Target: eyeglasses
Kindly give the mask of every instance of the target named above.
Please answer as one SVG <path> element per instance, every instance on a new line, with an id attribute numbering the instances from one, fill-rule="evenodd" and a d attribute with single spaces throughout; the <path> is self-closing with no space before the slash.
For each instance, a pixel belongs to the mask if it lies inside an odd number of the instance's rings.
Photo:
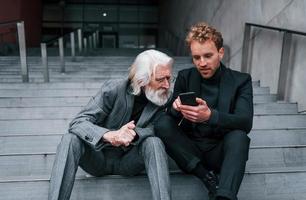
<path id="1" fill-rule="evenodd" d="M 175 78 L 168 76 L 160 78 L 155 78 L 155 81 L 159 83 L 160 84 L 164 82 L 165 80 L 169 83 L 173 83 L 175 79 Z"/>

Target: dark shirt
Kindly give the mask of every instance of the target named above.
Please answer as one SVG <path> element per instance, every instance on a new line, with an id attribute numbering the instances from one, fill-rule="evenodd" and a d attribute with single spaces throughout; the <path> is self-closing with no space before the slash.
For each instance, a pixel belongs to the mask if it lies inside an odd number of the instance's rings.
<path id="1" fill-rule="evenodd" d="M 141 94 L 137 96 L 134 97 L 134 101 L 132 113 L 130 120 L 130 121 L 134 120 L 134 122 L 136 125 L 144 109 L 148 102 L 148 100 L 145 95 L 144 92 L 141 92 Z M 133 142 L 137 141 L 139 139 L 139 135 L 136 134 L 135 138 L 134 138 Z"/>
<path id="2" fill-rule="evenodd" d="M 138 96 L 135 96 L 134 99 L 133 109 L 132 114 L 130 119 L 131 120 L 129 121 L 134 120 L 135 124 L 137 123 L 143 111 L 143 110 L 147 104 L 148 102 L 148 100 L 145 95 L 144 92 L 140 92 L 142 93 Z"/>
<path id="3" fill-rule="evenodd" d="M 219 86 L 221 75 L 221 68 L 219 68 L 213 76 L 209 79 L 202 79 L 201 82 L 201 98 L 206 101 L 207 105 L 208 103 L 209 108 L 215 108 L 217 107 L 219 90 Z"/>
<path id="4" fill-rule="evenodd" d="M 201 98 L 206 101 L 207 104 L 210 109 L 216 109 L 218 105 L 219 91 L 219 85 L 222 74 L 221 68 L 218 68 L 216 72 L 212 77 L 208 79 L 203 79 L 202 77 L 201 84 Z M 212 135 L 213 127 L 210 125 L 206 123 L 199 123 L 201 124 L 196 124 L 194 127 L 194 136 L 197 137 L 202 137 L 206 135 Z"/>

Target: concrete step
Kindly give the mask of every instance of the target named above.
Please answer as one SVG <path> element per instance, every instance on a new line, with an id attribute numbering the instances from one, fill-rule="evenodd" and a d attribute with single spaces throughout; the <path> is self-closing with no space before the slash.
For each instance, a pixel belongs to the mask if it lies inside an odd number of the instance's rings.
<path id="1" fill-rule="evenodd" d="M 270 94 L 268 95 L 254 95 L 253 100 L 254 103 L 268 103 L 275 102 L 277 101 L 277 97 L 276 94 Z"/>
<path id="2" fill-rule="evenodd" d="M 95 65 L 97 64 L 71 65 L 65 65 L 65 69 L 66 73 L 79 72 L 77 71 L 90 72 L 109 72 L 118 71 L 122 73 L 127 73 L 130 66 L 130 64 L 100 64 L 102 63 Z M 3 75 L 20 75 L 21 73 L 20 66 L 14 66 L 8 65 L 10 66 L 2 66 L 0 70 L 0 74 Z M 40 65 L 38 66 L 33 66 L 33 65 L 28 67 L 29 73 L 32 74 L 40 74 L 44 71 L 44 67 Z M 56 74 L 61 72 L 61 66 L 57 64 L 58 65 L 48 65 L 49 71 L 52 75 L 52 73 Z M 193 66 L 187 65 L 174 65 L 173 68 L 173 72 L 177 72 L 183 69 L 189 68 Z"/>
<path id="3" fill-rule="evenodd" d="M 51 135 L 33 135 L 5 136 L 0 136 L 0 155 L 7 154 L 18 154 L 22 153 L 25 154 L 29 154 L 45 152 L 55 152 L 57 146 L 60 142 L 62 135 L 63 134 L 55 134 Z"/>
<path id="4" fill-rule="evenodd" d="M 35 97 L 0 97 L 0 107 L 40 107 L 47 106 L 51 107 L 60 106 L 84 106 L 89 101 L 90 97 L 91 96 L 85 96 L 81 97 L 77 95 L 78 96 L 64 97 L 41 97 L 37 98 Z M 253 99 L 255 104 L 268 103 L 276 102 L 276 95 L 270 94 L 268 95 L 254 95 L 254 99 Z"/>
<path id="5" fill-rule="evenodd" d="M 43 134 L 60 133 L 58 132 L 63 133 L 67 132 L 68 128 L 68 124 L 70 123 L 71 119 L 63 119 L 59 120 L 0 120 L 0 127 L 1 127 L 0 131 L 0 135 L 18 134 L 22 133 L 23 134 L 28 134 L 39 133 Z"/>
<path id="6" fill-rule="evenodd" d="M 0 87 L 1 91 L 3 89 L 7 89 L 34 90 L 53 89 L 71 89 L 75 88 L 88 89 L 93 88 L 97 89 L 101 87 L 104 81 L 100 81 L 102 82 L 59 82 L 39 83 L 1 83 Z M 255 81 L 254 84 L 257 84 Z"/>
<path id="7" fill-rule="evenodd" d="M 87 61 L 82 62 L 76 61 L 78 62 L 65 62 L 65 68 L 68 69 L 73 69 L 77 68 L 90 69 L 102 70 L 105 68 L 118 68 L 127 70 L 132 64 L 134 60 L 120 61 L 121 60 L 115 61 L 111 61 L 107 62 L 103 61 L 98 61 L 94 62 L 86 60 Z M 0 63 L 1 71 L 13 71 L 17 72 L 20 71 L 20 63 Z M 174 61 L 173 68 L 175 70 L 179 68 L 185 69 L 183 68 L 189 68 L 194 67 L 194 65 L 189 63 L 175 62 Z M 28 69 L 33 70 L 41 70 L 43 69 L 42 65 L 42 61 L 37 63 L 28 63 Z M 61 62 L 58 61 L 54 62 L 48 62 L 48 65 L 49 69 L 60 69 L 61 67 L 60 63 Z"/>
<path id="8" fill-rule="evenodd" d="M 96 199 L 111 200 L 134 199 L 143 199 L 148 200 L 152 199 L 150 186 L 148 180 L 145 175 L 143 175 L 132 177 L 125 177 L 113 175 L 111 176 L 106 176 L 102 178 L 82 177 L 77 178 L 72 193 L 71 200 L 92 200 Z M 47 200 L 48 189 L 49 185 L 49 178 L 43 178 L 39 177 L 20 181 L 0 181 L 0 190 L 1 194 L 0 199 L 11 200 L 27 199 L 36 200 Z M 178 200 L 190 199 L 195 200 L 201 199 L 208 200 L 206 191 L 198 179 L 192 176 L 182 175 L 171 175 L 172 191 L 172 198 Z"/>
<path id="9" fill-rule="evenodd" d="M 103 67 L 110 68 L 117 68 L 126 69 L 126 70 L 131 66 L 133 62 L 132 60 L 127 60 L 129 61 L 114 61 L 108 62 L 102 61 L 90 62 L 92 61 L 76 62 L 65 62 L 65 68 L 68 69 L 74 69 L 78 68 L 89 69 L 103 70 L 105 68 Z M 19 72 L 20 70 L 20 63 L 0 63 L 1 71 L 6 71 Z M 173 65 L 174 70 L 194 67 L 194 65 L 189 63 L 179 63 L 175 62 Z M 28 63 L 28 69 L 31 70 L 39 71 L 44 69 L 41 62 L 37 62 L 39 63 Z M 54 62 L 48 62 L 48 65 L 49 69 L 60 69 L 61 67 L 60 63 L 61 62 L 58 61 Z"/>
<path id="10" fill-rule="evenodd" d="M 69 56 L 65 56 L 65 62 L 69 63 L 80 62 L 92 62 L 90 63 L 97 62 L 97 63 L 104 62 L 111 62 L 115 63 L 118 62 L 122 62 L 133 61 L 135 58 L 135 56 L 114 56 L 108 55 L 106 56 L 76 56 L 76 61 L 72 61 L 72 58 Z M 6 62 L 16 63 L 20 63 L 20 57 L 18 56 L 0 56 L 0 61 L 1 63 Z M 187 56 L 175 56 L 171 57 L 175 60 L 175 63 L 191 63 L 191 58 Z M 41 63 L 41 58 L 40 56 L 34 57 L 29 57 L 28 58 L 27 60 L 29 64 L 36 63 Z M 60 62 L 60 60 L 59 56 L 49 56 L 48 58 L 48 62 Z"/>
<path id="11" fill-rule="evenodd" d="M 60 82 L 40 83 L 1 83 L 0 86 L 0 90 L 5 89 L 14 89 L 33 90 L 52 89 L 71 89 L 75 88 L 80 89 L 86 89 L 95 88 L 97 89 L 101 87 L 104 81 L 100 81 L 102 82 Z M 259 81 L 252 81 L 253 87 L 259 87 Z"/>
<path id="12" fill-rule="evenodd" d="M 50 82 L 78 82 L 76 81 L 83 82 L 100 82 L 105 80 L 106 79 L 111 79 L 109 78 L 116 79 L 121 79 L 124 77 L 120 76 L 114 76 L 110 77 L 106 76 L 98 76 L 86 77 L 79 75 L 80 76 L 69 77 L 65 76 L 61 77 L 50 77 Z M 22 81 L 21 76 L 17 76 L 13 78 L 1 78 L 0 81 L 1 85 L 3 83 L 21 83 Z M 30 75 L 29 79 L 29 83 L 44 83 L 44 81 L 43 77 L 31 77 Z"/>
<path id="13" fill-rule="evenodd" d="M 47 106 L 52 107 L 73 106 L 82 106 L 86 105 L 90 98 L 89 96 L 84 97 L 80 97 L 76 96 L 77 97 L 51 97 L 53 98 L 45 97 L 41 98 L 31 97 L 30 98 L 24 97 L 20 97 L 0 98 L 0 107 L 38 107 Z"/>
<path id="14" fill-rule="evenodd" d="M 72 79 L 73 78 L 77 80 L 76 78 L 85 79 L 83 80 L 90 79 L 106 79 L 119 78 L 123 78 L 128 74 L 124 73 L 120 74 L 115 73 L 105 74 L 101 74 L 101 75 L 93 73 L 91 74 L 87 74 L 84 72 L 77 72 L 79 73 L 69 74 L 65 73 L 65 74 L 58 73 L 50 75 L 50 78 L 55 79 L 59 79 L 59 80 L 68 78 Z M 10 79 L 15 80 L 21 77 L 20 75 L 0 75 L 0 79 L 1 81 L 10 80 Z M 42 73 L 40 74 L 29 74 L 29 80 L 38 80 L 43 79 L 43 75 Z"/>
<path id="15" fill-rule="evenodd" d="M 298 112 L 298 108 L 297 103 L 265 103 L 263 104 L 254 104 L 254 114 L 297 114 Z"/>
<path id="16" fill-rule="evenodd" d="M 60 107 L 57 106 L 53 107 L 37 107 L 17 108 L 0 108 L 0 119 L 12 119 L 10 120 L 19 119 L 65 119 L 69 118 L 70 119 L 74 117 L 77 113 L 81 111 L 82 107 Z"/>
<path id="17" fill-rule="evenodd" d="M 129 66 L 115 65 L 101 65 L 97 66 L 66 66 L 65 69 L 65 74 L 70 75 L 68 74 L 79 73 L 88 74 L 90 75 L 94 73 L 100 74 L 107 73 L 115 73 L 117 72 L 121 74 L 127 74 L 128 72 Z M 10 76 L 17 76 L 21 75 L 21 70 L 18 68 L 11 68 L 11 65 L 10 68 L 5 69 L 1 68 L 0 73 L 1 77 Z M 33 67 L 28 69 L 29 71 L 30 76 L 36 77 L 42 75 L 45 69 L 41 66 L 38 67 L 34 68 Z M 50 66 L 49 69 L 49 74 L 50 76 L 54 76 L 58 74 L 62 74 L 60 66 L 53 66 L 55 67 Z M 183 69 L 191 67 L 189 66 L 174 66 L 173 71 L 174 74 L 177 74 L 177 72 Z"/>
<path id="18" fill-rule="evenodd" d="M 24 90 L 20 89 L 8 90 L 1 90 L 0 97 L 58 97 L 85 96 L 92 96 L 96 94 L 99 90 L 100 89 L 78 89 L 74 88 L 72 89 L 46 89 L 38 90 L 40 89 L 34 90 Z"/>
<path id="19" fill-rule="evenodd" d="M 128 178 L 120 176 L 113 175 L 99 178 L 91 177 L 77 177 L 71 197 L 72 200 L 90 200 L 103 198 L 105 200 L 140 199 L 151 199 L 151 192 L 147 178 L 143 175 Z M 278 173 L 256 174 L 246 174 L 242 183 L 238 198 L 242 200 L 286 200 L 291 199 L 294 195 L 294 199 L 303 199 L 306 195 L 305 183 L 306 181 L 306 172 L 295 172 L 293 173 Z M 49 178 L 40 176 L 38 177 L 25 177 L 21 179 L 14 180 L 4 179 L 0 180 L 0 200 L 19 200 L 23 199 L 40 200 L 47 200 L 47 196 L 49 184 Z M 172 194 L 173 199 L 178 200 L 184 200 L 188 199 L 195 200 L 208 200 L 206 190 L 202 183 L 198 179 L 191 175 L 171 174 Z"/>
<path id="20" fill-rule="evenodd" d="M 1 89 L 0 92 L 0 97 L 52 97 L 79 96 L 92 96 L 96 94 L 99 90 L 100 89 L 92 88 L 88 88 L 82 89 L 84 88 L 79 88 L 59 89 L 60 88 L 55 89 L 49 88 L 51 89 L 30 89 L 26 90 L 22 89 Z M 256 87 L 255 89 L 254 87 L 254 95 L 269 95 L 269 88 Z"/>
<path id="21" fill-rule="evenodd" d="M 301 128 L 301 129 L 295 128 L 297 129 L 280 129 L 260 130 L 252 130 L 249 134 L 250 139 L 251 137 L 251 146 L 272 146 L 301 145 L 305 145 L 306 143 L 306 129 Z"/>
<path id="22" fill-rule="evenodd" d="M 19 134 L 35 134 L 39 133 L 43 134 L 60 133 L 64 133 L 67 131 L 68 125 L 71 119 L 44 119 L 22 120 L 0 120 L 0 135 Z M 253 130 L 260 129 L 280 129 L 301 128 L 306 128 L 306 115 L 300 114 L 295 114 L 297 115 L 291 114 L 293 115 L 258 115 L 254 116 L 253 125 Z"/>
<path id="23" fill-rule="evenodd" d="M 290 114 L 286 115 L 255 115 L 253 119 L 253 129 L 283 129 L 298 128 L 302 128 L 306 127 L 306 115 L 304 114 Z"/>
<path id="24" fill-rule="evenodd" d="M 60 119 L 73 118 L 77 113 L 81 111 L 82 106 L 69 106 L 63 107 L 55 106 L 53 107 L 12 107 L 0 108 L 0 119 Z M 258 104 L 254 105 L 254 113 L 257 114 L 297 114 L 297 104 L 287 104 L 281 103 L 283 104 L 272 103 L 274 104 Z"/>
<path id="25" fill-rule="evenodd" d="M 50 152 L 56 152 L 56 147 L 59 143 L 63 133 L 51 134 L 47 134 L 40 133 L 36 134 L 32 134 L 26 135 L 27 134 L 13 135 L 0 135 L 0 154 L 13 154 L 24 153 L 29 154 L 33 153 Z M 293 129 L 287 130 L 284 129 L 280 130 L 253 130 L 248 134 L 251 139 L 251 146 L 256 147 L 260 146 L 265 147 L 295 146 L 306 145 L 306 129 Z"/>
<path id="26" fill-rule="evenodd" d="M 109 72 L 107 73 L 114 72 L 127 73 L 128 71 L 128 67 L 123 68 L 123 67 L 118 68 L 117 66 L 110 67 L 106 66 L 101 66 L 100 64 L 99 68 L 93 68 L 78 66 L 67 66 L 65 69 L 67 74 L 80 71 L 89 73 L 90 72 L 94 73 L 94 72 L 98 73 Z M 0 71 L 0 74 L 3 75 L 19 75 L 21 74 L 20 69 L 10 68 L 9 69 L 3 70 Z M 31 75 L 35 74 L 39 74 L 40 76 L 43 72 L 44 70 L 41 66 L 38 68 L 29 68 L 29 73 L 31 73 Z M 59 66 L 54 67 L 54 68 L 50 66 L 49 70 L 49 74 L 56 74 L 61 73 L 61 68 L 57 67 Z"/>
<path id="27" fill-rule="evenodd" d="M 251 147 L 249 154 L 249 159 L 247 163 L 246 170 L 247 173 L 263 173 L 279 171 L 286 171 L 287 169 L 294 170 L 295 168 L 299 169 L 305 166 L 306 162 L 306 145 L 302 145 L 300 146 L 293 146 L 271 147 Z M 55 151 L 52 152 L 48 152 L 32 153 L 28 154 L 24 153 L 12 154 L 14 153 L 4 154 L 0 154 L 0 177 L 25 176 L 50 175 L 55 156 Z M 180 171 L 175 163 L 171 158 L 169 164 L 170 169 L 174 172 Z M 79 175 L 83 175 L 86 173 L 80 169 Z"/>

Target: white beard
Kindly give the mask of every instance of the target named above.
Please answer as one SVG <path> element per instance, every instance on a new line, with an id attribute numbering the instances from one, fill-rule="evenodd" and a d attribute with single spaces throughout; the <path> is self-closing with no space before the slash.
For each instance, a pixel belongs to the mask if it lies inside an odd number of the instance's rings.
<path id="1" fill-rule="evenodd" d="M 159 106 L 165 105 L 168 100 L 170 96 L 170 94 L 169 90 L 165 89 L 154 90 L 150 87 L 146 86 L 144 91 L 147 99 L 156 105 Z"/>

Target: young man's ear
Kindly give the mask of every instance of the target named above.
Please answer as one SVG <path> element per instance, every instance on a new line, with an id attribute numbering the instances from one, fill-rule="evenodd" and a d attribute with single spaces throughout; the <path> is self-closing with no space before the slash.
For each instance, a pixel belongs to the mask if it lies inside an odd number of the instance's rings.
<path id="1" fill-rule="evenodd" d="M 221 47 L 218 52 L 219 56 L 219 58 L 221 61 L 224 55 L 224 47 Z"/>

